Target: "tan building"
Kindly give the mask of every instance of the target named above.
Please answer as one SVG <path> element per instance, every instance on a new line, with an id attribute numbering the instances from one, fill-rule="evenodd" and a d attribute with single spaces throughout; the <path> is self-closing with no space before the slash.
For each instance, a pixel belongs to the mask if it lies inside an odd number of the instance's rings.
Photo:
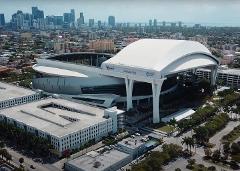
<path id="1" fill-rule="evenodd" d="M 54 52 L 58 54 L 65 53 L 69 53 L 70 52 L 69 47 L 69 43 L 65 41 L 56 41 L 58 42 L 54 42 Z"/>
<path id="2" fill-rule="evenodd" d="M 106 40 L 95 40 L 90 42 L 89 45 L 89 49 L 92 49 L 99 52 L 106 52 L 115 51 L 115 46 L 113 40 L 108 40 L 104 39 Z"/>

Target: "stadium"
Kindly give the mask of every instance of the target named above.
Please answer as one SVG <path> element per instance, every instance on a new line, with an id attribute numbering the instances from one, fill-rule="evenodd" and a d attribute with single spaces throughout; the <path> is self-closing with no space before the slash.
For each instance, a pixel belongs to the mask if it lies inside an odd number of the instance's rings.
<path id="1" fill-rule="evenodd" d="M 83 100 L 100 106 L 109 107 L 121 103 L 125 104 L 127 110 L 133 107 L 133 102 L 147 99 L 153 102 L 153 122 L 158 123 L 160 118 L 159 113 L 159 99 L 160 95 L 176 91 L 178 80 L 178 75 L 184 72 L 195 72 L 199 68 L 206 68 L 211 70 L 211 85 L 215 84 L 218 61 L 205 46 L 197 42 L 192 41 L 180 40 L 154 39 L 141 39 L 127 46 L 115 55 L 101 53 L 83 52 L 79 53 L 63 54 L 44 57 L 37 59 L 37 64 L 32 67 L 37 72 L 36 76 L 33 80 L 33 88 L 42 90 L 52 94 L 59 94 L 75 100 Z"/>

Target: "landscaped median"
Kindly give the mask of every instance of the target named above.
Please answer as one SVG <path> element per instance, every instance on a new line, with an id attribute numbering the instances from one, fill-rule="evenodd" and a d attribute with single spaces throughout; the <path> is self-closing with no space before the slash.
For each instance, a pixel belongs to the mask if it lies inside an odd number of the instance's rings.
<path id="1" fill-rule="evenodd" d="M 232 160 L 240 163 L 240 141 L 236 142 L 233 141 L 237 140 L 240 136 L 240 125 L 239 125 L 235 127 L 231 132 L 224 136 L 223 136 L 221 141 L 222 141 L 224 145 L 223 144 L 224 153 L 227 153 L 225 154 L 230 155 Z"/>
<path id="2" fill-rule="evenodd" d="M 198 109 L 191 117 L 190 119 L 184 119 L 178 122 L 177 125 L 179 128 L 181 133 L 182 133 L 191 129 L 196 126 L 197 126 L 206 121 L 210 118 L 214 116 L 216 114 L 217 108 L 212 106 L 208 106 L 210 105 L 203 107 Z"/>
<path id="3" fill-rule="evenodd" d="M 182 155 L 182 147 L 175 144 L 163 144 L 162 147 L 162 152 L 156 151 L 152 151 L 144 160 L 137 164 L 132 167 L 132 171 L 137 171 L 150 170 L 155 171 L 162 170 L 162 166 L 165 164 L 169 163 L 169 162 L 174 160 Z"/>
<path id="4" fill-rule="evenodd" d="M 229 116 L 225 113 L 221 113 L 216 115 L 208 121 L 206 122 L 204 126 L 200 126 L 194 129 L 195 134 L 194 136 L 199 144 L 203 144 L 208 142 L 209 138 L 211 137 L 220 130 L 224 128 L 227 124 L 229 120 Z"/>
<path id="5" fill-rule="evenodd" d="M 232 143 L 234 141 L 238 138 L 240 137 L 240 124 L 237 126 L 230 132 L 226 135 L 225 134 L 222 138 L 222 142 L 228 142 Z"/>

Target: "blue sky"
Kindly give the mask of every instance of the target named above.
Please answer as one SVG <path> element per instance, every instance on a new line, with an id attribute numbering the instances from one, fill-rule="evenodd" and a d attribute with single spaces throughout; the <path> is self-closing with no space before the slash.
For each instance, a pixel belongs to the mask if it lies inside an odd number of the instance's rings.
<path id="1" fill-rule="evenodd" d="M 4 13 L 7 21 L 10 21 L 11 15 L 19 9 L 25 12 L 31 12 L 31 6 L 37 6 L 45 12 L 45 15 L 61 15 L 65 12 L 69 12 L 71 8 L 75 9 L 76 17 L 78 19 L 80 11 L 84 12 L 85 19 L 94 18 L 97 20 L 107 21 L 107 17 L 110 15 L 116 15 L 116 22 L 148 22 L 149 19 L 157 18 L 160 22 L 164 20 L 172 22 L 178 21 L 182 21 L 185 23 L 202 23 L 208 25 L 217 25 L 240 26 L 240 0 L 0 0 L 0 13 Z"/>

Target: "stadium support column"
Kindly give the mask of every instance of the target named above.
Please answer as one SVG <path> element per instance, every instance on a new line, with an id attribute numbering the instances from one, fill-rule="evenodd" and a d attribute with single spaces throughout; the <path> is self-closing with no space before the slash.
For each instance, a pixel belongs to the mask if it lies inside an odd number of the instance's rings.
<path id="1" fill-rule="evenodd" d="M 132 99 L 133 85 L 134 80 L 133 80 L 126 78 L 125 79 L 126 90 L 127 100 L 127 110 L 131 109 L 133 107 L 132 103 Z"/>
<path id="2" fill-rule="evenodd" d="M 217 72 L 217 66 L 213 66 L 211 69 L 211 77 L 210 75 L 211 79 L 210 77 L 211 85 L 211 86 L 215 86 L 216 82 Z"/>
<path id="3" fill-rule="evenodd" d="M 153 123 L 159 123 L 160 121 L 159 107 L 160 97 L 161 88 L 164 81 L 164 79 L 160 79 L 162 80 L 154 80 L 152 84 L 153 101 Z"/>

